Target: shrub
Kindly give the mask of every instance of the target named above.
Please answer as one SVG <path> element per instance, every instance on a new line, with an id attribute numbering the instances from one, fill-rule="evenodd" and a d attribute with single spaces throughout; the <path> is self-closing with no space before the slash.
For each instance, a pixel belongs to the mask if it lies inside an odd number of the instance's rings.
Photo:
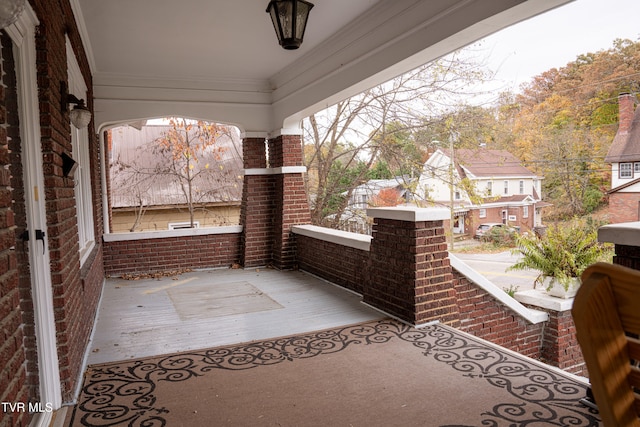
<path id="1" fill-rule="evenodd" d="M 513 252 L 523 256 L 518 262 L 509 268 L 509 270 L 517 270 L 532 269 L 540 272 L 534 283 L 534 287 L 546 278 L 551 277 L 557 279 L 567 290 L 572 278 L 579 277 L 588 266 L 600 260 L 604 253 L 603 246 L 597 242 L 597 229 L 591 226 L 584 221 L 575 220 L 564 226 L 555 225 L 548 228 L 544 236 L 526 235 L 516 236 L 516 248 Z"/>
<path id="2" fill-rule="evenodd" d="M 492 243 L 496 247 L 514 247 L 516 239 L 517 232 L 513 229 L 508 227 L 494 227 L 482 237 L 482 240 L 488 242 Z"/>

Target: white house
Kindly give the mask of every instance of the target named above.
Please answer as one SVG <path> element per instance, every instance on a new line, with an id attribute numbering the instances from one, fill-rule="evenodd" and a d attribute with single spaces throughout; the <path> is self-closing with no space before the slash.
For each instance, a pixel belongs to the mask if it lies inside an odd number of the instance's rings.
<path id="1" fill-rule="evenodd" d="M 408 187 L 411 182 L 411 178 L 401 176 L 400 176 L 389 179 L 372 179 L 360 185 L 353 190 L 349 201 L 349 209 L 356 209 L 365 210 L 369 206 L 373 198 L 379 194 L 383 189 L 394 189 L 398 192 L 398 196 L 403 197 L 405 200 L 410 201 Z"/>
<path id="2" fill-rule="evenodd" d="M 415 194 L 416 202 L 427 205 L 453 206 L 455 213 L 454 233 L 470 233 L 482 222 L 501 222 L 527 231 L 542 226 L 541 217 L 541 208 L 547 204 L 541 201 L 541 182 L 542 178 L 523 166 L 515 156 L 504 150 L 472 149 L 463 149 L 455 150 L 452 157 L 450 149 L 438 149 L 425 163 Z"/>
<path id="3" fill-rule="evenodd" d="M 605 161 L 611 164 L 611 190 L 609 190 L 609 218 L 612 223 L 640 221 L 640 109 L 636 109 L 635 105 L 637 100 L 635 95 L 626 93 L 619 96 L 619 125 L 618 130 L 606 157 Z"/>
<path id="4" fill-rule="evenodd" d="M 410 185 L 416 179 L 406 176 L 399 176 L 389 179 L 372 179 L 354 188 L 350 195 L 347 207 L 341 217 L 341 229 L 369 234 L 371 230 L 371 226 L 365 210 L 375 201 L 375 197 L 383 190 L 388 189 L 394 189 L 399 197 L 408 202 L 412 201 L 412 196 L 409 190 Z"/>

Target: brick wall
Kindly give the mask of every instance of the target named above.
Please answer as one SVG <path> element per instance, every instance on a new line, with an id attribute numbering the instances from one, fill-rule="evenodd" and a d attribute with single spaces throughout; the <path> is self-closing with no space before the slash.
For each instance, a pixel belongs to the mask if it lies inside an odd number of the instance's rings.
<path id="1" fill-rule="evenodd" d="M 362 295 L 365 290 L 365 284 L 369 282 L 369 251 L 348 247 L 339 244 L 301 235 L 296 235 L 296 259 L 298 267 L 338 285 Z"/>
<path id="2" fill-rule="evenodd" d="M 609 195 L 609 221 L 614 224 L 618 223 L 638 221 L 640 220 L 640 193 L 634 193 L 616 192 Z"/>
<path id="3" fill-rule="evenodd" d="M 88 88 L 87 107 L 93 111 L 92 79 L 89 66 L 69 1 L 45 0 L 33 5 L 40 22 L 36 36 L 38 86 L 42 148 L 48 233 L 47 239 L 50 259 L 60 372 L 63 390 L 63 400 L 70 400 L 81 374 L 84 353 L 89 340 L 103 281 L 97 272 L 102 269 L 101 247 L 96 245 L 82 269 L 78 249 L 78 233 L 73 179 L 65 178 L 62 173 L 62 153 L 72 153 L 69 116 L 60 109 L 62 95 L 60 82 L 68 82 L 65 34 L 68 36 Z M 103 234 L 101 189 L 100 185 L 99 148 L 93 121 L 89 125 L 90 168 L 93 193 L 92 205 L 94 214 L 95 236 Z"/>
<path id="4" fill-rule="evenodd" d="M 543 324 L 531 324 L 499 302 L 488 293 L 454 269 L 453 276 L 460 316 L 460 330 L 489 341 L 527 356 L 538 359 L 541 357 Z"/>
<path id="5" fill-rule="evenodd" d="M 19 146 L 19 133 L 17 115 L 15 72 L 11 40 L 4 32 L 0 32 L 0 332 L 0 402 L 28 402 L 35 398 L 36 389 L 28 385 L 29 381 L 27 371 L 27 360 L 25 352 L 25 328 L 21 305 L 21 291 L 17 263 L 15 228 L 16 217 L 14 208 L 12 187 L 16 184 L 12 178 L 21 173 L 22 169 L 14 169 L 11 164 L 18 154 L 12 150 Z M 0 426 L 27 426 L 30 419 L 29 414 L 15 412 L 11 415 L 0 414 Z M 29 307 L 30 300 L 23 300 L 23 305 Z"/>
<path id="6" fill-rule="evenodd" d="M 133 274 L 177 270 L 189 268 L 198 269 L 203 268 L 229 267 L 233 264 L 240 263 L 240 247 L 241 237 L 239 233 L 230 233 L 228 234 L 215 234 L 191 236 L 185 236 L 151 239 L 140 239 L 128 241 L 113 241 L 104 243 L 104 256 L 105 274 L 110 275 Z"/>

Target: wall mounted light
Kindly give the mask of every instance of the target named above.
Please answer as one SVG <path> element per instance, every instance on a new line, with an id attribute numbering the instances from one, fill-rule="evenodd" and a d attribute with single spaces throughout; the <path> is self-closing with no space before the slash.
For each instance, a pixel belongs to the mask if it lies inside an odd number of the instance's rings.
<path id="1" fill-rule="evenodd" d="M 91 120 L 92 115 L 85 105 L 85 101 L 76 97 L 75 95 L 68 93 L 66 82 L 61 82 L 61 108 L 62 112 L 69 111 L 70 119 L 71 122 L 76 128 L 81 129 L 86 128 Z M 75 105 L 70 110 L 69 106 L 71 105 Z"/>
<path id="2" fill-rule="evenodd" d="M 302 0 L 271 0 L 266 11 L 270 16 L 280 44 L 284 49 L 291 50 L 299 48 L 303 40 L 309 13 L 314 6 L 312 3 Z"/>
<path id="3" fill-rule="evenodd" d="M 24 9 L 26 0 L 2 0 L 0 3 L 0 30 L 7 27 L 15 22 Z"/>

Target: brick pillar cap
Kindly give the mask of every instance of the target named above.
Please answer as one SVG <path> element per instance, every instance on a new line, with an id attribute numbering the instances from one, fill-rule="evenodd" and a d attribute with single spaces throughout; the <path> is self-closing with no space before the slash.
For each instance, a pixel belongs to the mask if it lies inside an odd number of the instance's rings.
<path id="1" fill-rule="evenodd" d="M 395 207 L 373 208 L 367 208 L 367 216 L 374 218 L 380 218 L 412 222 L 427 221 L 434 221 L 450 219 L 451 213 L 449 209 L 445 208 L 421 208 L 405 206 L 397 206 Z"/>
<path id="2" fill-rule="evenodd" d="M 611 224 L 603 226 L 598 229 L 598 242 L 605 242 L 628 246 L 640 246 L 640 222 L 626 222 L 628 223 Z"/>

